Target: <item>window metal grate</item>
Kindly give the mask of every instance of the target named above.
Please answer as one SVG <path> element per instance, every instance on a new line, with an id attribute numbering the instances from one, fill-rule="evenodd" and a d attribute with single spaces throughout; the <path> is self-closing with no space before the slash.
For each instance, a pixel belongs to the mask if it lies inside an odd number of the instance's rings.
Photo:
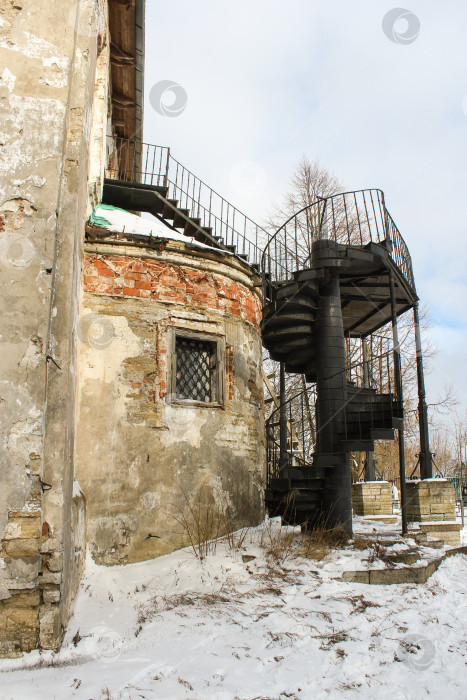
<path id="1" fill-rule="evenodd" d="M 215 367 L 215 343 L 177 336 L 175 345 L 176 357 L 176 398 L 204 402 L 213 402 L 213 374 Z"/>

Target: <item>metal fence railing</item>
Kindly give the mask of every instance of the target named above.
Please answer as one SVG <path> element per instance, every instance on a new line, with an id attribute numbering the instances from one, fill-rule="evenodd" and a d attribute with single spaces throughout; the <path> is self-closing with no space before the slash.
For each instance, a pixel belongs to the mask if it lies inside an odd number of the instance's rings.
<path id="1" fill-rule="evenodd" d="M 177 200 L 177 208 L 189 211 L 189 216 L 199 220 L 199 226 L 211 229 L 211 236 L 216 239 L 222 239 L 224 246 L 235 247 L 237 255 L 244 255 L 250 264 L 260 264 L 263 247 L 271 235 L 190 171 L 172 156 L 169 147 L 148 144 L 113 136 L 107 136 L 107 166 L 105 174 L 107 178 L 158 188 L 165 188 L 164 196 L 168 199 Z"/>

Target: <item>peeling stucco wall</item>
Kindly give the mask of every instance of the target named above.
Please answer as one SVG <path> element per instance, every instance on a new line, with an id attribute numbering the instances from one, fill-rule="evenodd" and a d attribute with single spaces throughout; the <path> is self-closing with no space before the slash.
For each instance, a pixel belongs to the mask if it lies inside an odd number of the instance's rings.
<path id="1" fill-rule="evenodd" d="M 2 359 L 0 390 L 0 586 L 1 653 L 13 653 L 36 646 L 57 648 L 76 584 L 76 568 L 80 566 L 82 544 L 73 536 L 84 511 L 84 499 L 73 495 L 73 473 L 78 305 L 84 226 L 89 199 L 87 178 L 98 52 L 105 45 L 106 3 L 89 0 L 4 0 L 0 5 L 0 134 L 0 294 L 4 305 L 0 317 L 0 352 Z M 28 536 L 32 510 L 39 523 L 34 522 L 34 537 Z M 51 487 L 42 492 L 41 481 Z"/>
<path id="2" fill-rule="evenodd" d="M 174 243 L 159 251 L 126 246 L 87 243 L 83 271 L 83 313 L 80 325 L 79 375 L 79 422 L 77 442 L 77 476 L 86 499 L 88 545 L 95 560 L 105 564 L 125 563 L 154 557 L 188 544 L 187 523 L 183 523 L 200 504 L 207 530 L 214 535 L 225 530 L 258 523 L 263 516 L 263 493 L 265 477 L 264 426 L 261 363 L 261 340 L 259 330 L 261 301 L 248 267 L 221 255 L 196 251 Z M 170 403 L 168 333 L 173 328 L 212 335 L 225 340 L 225 405 L 221 407 Z"/>

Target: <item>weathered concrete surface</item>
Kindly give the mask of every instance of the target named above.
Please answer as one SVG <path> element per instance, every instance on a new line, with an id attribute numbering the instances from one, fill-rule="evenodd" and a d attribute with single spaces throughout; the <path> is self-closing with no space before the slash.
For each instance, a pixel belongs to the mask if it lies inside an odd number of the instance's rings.
<path id="1" fill-rule="evenodd" d="M 192 250 L 179 243 L 171 243 L 160 251 L 120 245 L 86 244 L 86 259 L 83 268 L 84 285 L 83 312 L 80 329 L 79 372 L 79 414 L 77 476 L 87 502 L 87 539 L 93 556 L 99 563 L 112 564 L 137 561 L 164 554 L 189 543 L 190 536 L 215 536 L 226 530 L 259 522 L 263 516 L 263 494 L 265 475 L 264 430 L 261 364 L 261 343 L 259 327 L 261 303 L 247 267 L 218 253 Z M 196 406 L 171 402 L 169 380 L 168 334 L 173 328 L 211 334 L 225 340 L 225 406 Z"/>
<path id="2" fill-rule="evenodd" d="M 7 595 L 0 611 L 0 616 L 7 615 L 6 636 L 2 633 L 0 653 L 13 653 L 40 644 L 56 649 L 77 583 L 75 550 L 72 535 L 73 472 L 76 366 L 76 334 L 82 247 L 88 205 L 88 157 L 98 51 L 106 42 L 105 18 L 106 3 L 89 0 L 2 0 L 0 4 L 0 165 L 0 294 L 4 304 L 0 318 L 0 352 L 2 359 L 0 385 L 0 537 L 3 541 L 1 555 L 6 565 L 1 571 L 1 588 Z M 63 555 L 63 579 L 53 595 L 49 593 L 46 612 L 39 611 L 42 604 L 41 578 L 48 556 L 54 552 Z M 27 519 L 30 508 L 37 509 L 41 535 L 28 535 L 16 520 Z M 52 487 L 42 494 L 40 479 Z M 92 19 L 100 16 L 100 25 Z"/>

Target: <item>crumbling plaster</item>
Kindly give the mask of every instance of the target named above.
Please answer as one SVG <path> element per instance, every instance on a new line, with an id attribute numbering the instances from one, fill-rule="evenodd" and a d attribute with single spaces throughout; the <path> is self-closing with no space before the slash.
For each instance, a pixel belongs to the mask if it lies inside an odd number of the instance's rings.
<path id="1" fill-rule="evenodd" d="M 203 502 L 203 517 L 212 519 L 212 532 L 254 524 L 263 517 L 263 494 L 265 475 L 264 428 L 259 321 L 260 300 L 247 268 L 213 253 L 191 251 L 178 243 L 159 251 L 87 243 L 84 270 L 84 293 L 79 355 L 79 423 L 77 443 L 77 476 L 87 500 L 87 541 L 93 556 L 99 563 L 114 564 L 141 560 L 164 554 L 187 544 L 187 531 L 180 523 L 194 502 Z M 196 406 L 171 402 L 169 383 L 168 330 L 173 328 L 204 333 L 226 340 L 226 381 L 224 406 Z"/>
<path id="2" fill-rule="evenodd" d="M 0 653 L 12 653 L 36 646 L 57 648 L 77 581 L 77 570 L 82 564 L 82 543 L 78 542 L 84 504 L 82 496 L 73 495 L 73 471 L 76 365 L 76 336 L 80 274 L 84 228 L 88 207 L 88 156 L 94 97 L 99 36 L 92 28 L 97 5 L 93 0 L 4 0 L 0 5 L 0 65 L 5 66 L 0 74 L 0 292 L 4 306 L 0 321 L 0 349 L 2 360 L 0 391 L 0 520 L 1 556 L 6 565 L 0 568 L 4 605 L 0 602 L 0 615 L 5 634 L 0 641 Z M 32 511 L 39 522 L 33 538 L 11 538 L 11 532 L 23 532 L 12 525 L 29 522 Z M 22 554 L 35 560 L 28 562 L 31 581 L 20 575 L 27 567 L 16 558 Z M 60 570 L 51 571 L 49 563 L 60 560 Z M 52 487 L 42 494 L 41 481 Z M 35 594 L 23 595 L 21 586 Z"/>

